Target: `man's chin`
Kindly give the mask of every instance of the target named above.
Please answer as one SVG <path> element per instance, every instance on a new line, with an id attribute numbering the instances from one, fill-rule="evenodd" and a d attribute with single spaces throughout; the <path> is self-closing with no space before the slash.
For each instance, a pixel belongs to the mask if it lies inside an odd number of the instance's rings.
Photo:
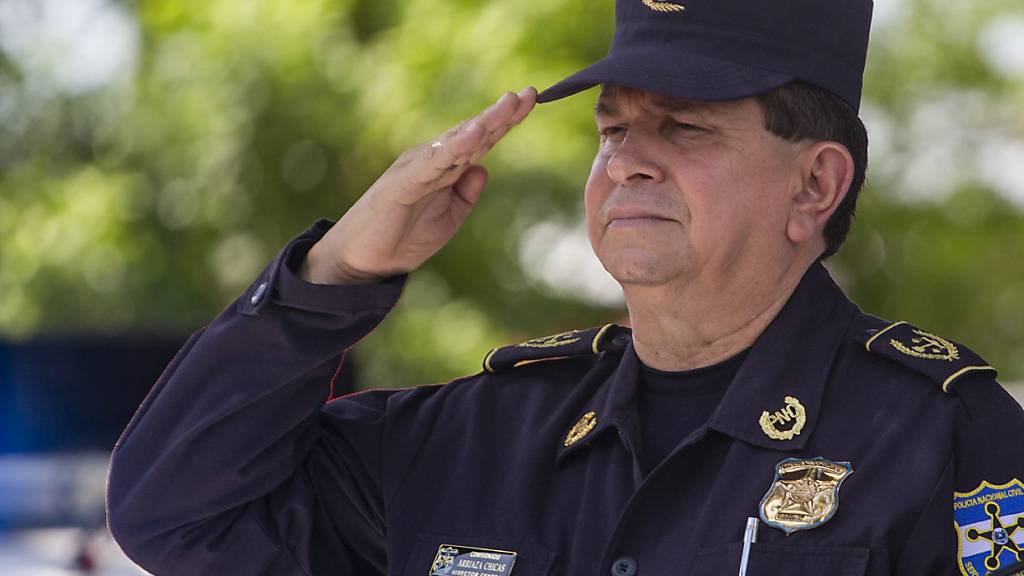
<path id="1" fill-rule="evenodd" d="M 644 286 L 653 286 L 677 281 L 685 275 L 686 269 L 685 263 L 680 255 L 667 255 L 660 257 L 647 253 L 633 256 L 619 254 L 606 260 L 602 259 L 602 263 L 609 274 L 625 288 L 629 285 Z"/>

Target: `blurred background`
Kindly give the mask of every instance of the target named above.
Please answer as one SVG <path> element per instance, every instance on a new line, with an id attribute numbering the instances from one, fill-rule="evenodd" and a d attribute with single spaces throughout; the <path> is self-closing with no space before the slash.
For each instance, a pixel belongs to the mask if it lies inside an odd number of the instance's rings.
<path id="1" fill-rule="evenodd" d="M 336 220 L 403 150 L 438 134 L 512 88 L 545 87 L 605 54 L 612 33 L 613 1 L 347 0 L 0 0 L 0 573 L 5 575 L 140 574 L 105 535 L 103 495 L 108 452 L 143 396 L 185 338 L 232 302 L 287 241 L 321 216 Z M 1020 398 L 1024 367 L 1024 5 L 1017 0 L 877 0 L 862 113 L 871 137 L 869 178 L 851 239 L 828 266 L 862 308 L 966 343 L 1000 369 L 1003 380 Z M 350 355 L 349 386 L 401 386 L 441 381 L 476 371 L 489 348 L 559 331 L 625 320 L 621 291 L 592 254 L 583 224 L 582 189 L 597 142 L 590 93 L 540 107 L 487 157 L 492 182 L 474 213 L 452 243 L 410 278 L 401 306 Z"/>

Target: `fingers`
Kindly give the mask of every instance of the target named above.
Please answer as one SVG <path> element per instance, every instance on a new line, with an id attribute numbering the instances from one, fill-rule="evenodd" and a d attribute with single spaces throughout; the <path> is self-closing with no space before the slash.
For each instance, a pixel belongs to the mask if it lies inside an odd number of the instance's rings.
<path id="1" fill-rule="evenodd" d="M 505 133 L 506 132 L 524 119 L 534 107 L 536 103 L 537 91 L 532 87 L 528 87 L 521 90 L 517 94 L 517 106 L 511 117 L 504 128 Z"/>
<path id="2" fill-rule="evenodd" d="M 495 102 L 476 116 L 455 126 L 434 142 L 407 151 L 390 170 L 395 183 L 402 191 L 397 201 L 408 204 L 418 202 L 424 195 L 440 189 L 452 186 L 462 177 L 469 167 L 475 164 L 516 124 L 524 119 L 536 104 L 536 90 L 529 86 L 518 93 L 506 92 Z M 476 186 L 477 176 L 471 176 L 466 185 L 467 194 L 479 193 L 484 184 Z"/>
<path id="3" fill-rule="evenodd" d="M 483 166 L 477 165 L 473 165 L 468 167 L 459 179 L 453 184 L 453 190 L 464 203 L 467 208 L 474 206 L 479 199 L 486 184 L 488 175 L 486 170 Z"/>
<path id="4" fill-rule="evenodd" d="M 463 122 L 448 131 L 440 138 L 431 144 L 428 150 L 429 167 L 435 170 L 448 168 L 451 164 L 459 163 L 461 158 L 465 157 L 478 147 L 487 133 L 487 129 L 476 117 Z"/>
<path id="5" fill-rule="evenodd" d="M 449 216 L 455 227 L 460 227 L 481 196 L 487 180 L 487 172 L 485 168 L 479 165 L 471 165 L 452 186 L 455 201 L 449 202 Z"/>
<path id="6" fill-rule="evenodd" d="M 517 93 L 507 92 L 493 105 L 481 113 L 477 118 L 487 130 L 489 141 L 493 142 L 495 135 L 505 133 L 516 121 L 516 116 L 523 104 L 523 100 L 532 92 L 532 88 L 526 88 Z"/>
<path id="7" fill-rule="evenodd" d="M 538 93 L 535 87 L 530 86 L 519 92 L 520 99 L 520 103 L 516 113 L 513 118 L 512 125 L 517 124 L 523 120 L 532 110 L 536 106 Z"/>
<path id="8" fill-rule="evenodd" d="M 474 163 L 481 157 L 516 124 L 523 120 L 536 103 L 536 90 L 529 86 L 518 93 L 506 92 L 493 104 L 476 116 L 454 127 L 437 140 L 425 147 L 425 156 L 427 160 L 418 172 L 422 183 L 444 181 L 444 185 L 450 185 L 469 165 Z"/>
<path id="9" fill-rule="evenodd" d="M 484 142 L 473 151 L 470 158 L 470 163 L 475 163 L 515 126 L 525 118 L 535 106 L 537 93 L 533 87 L 527 87 L 516 94 L 516 105 L 504 122 L 498 125 L 492 130 L 488 132 Z"/>

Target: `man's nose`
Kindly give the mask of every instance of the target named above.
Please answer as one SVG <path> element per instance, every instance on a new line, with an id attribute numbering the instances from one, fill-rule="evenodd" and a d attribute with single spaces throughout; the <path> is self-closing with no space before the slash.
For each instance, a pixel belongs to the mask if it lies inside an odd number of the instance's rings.
<path id="1" fill-rule="evenodd" d="M 661 168 L 651 155 L 649 138 L 637 131 L 630 130 L 612 153 L 607 164 L 607 173 L 614 182 L 621 185 L 634 185 L 644 180 L 652 180 L 659 182 L 665 177 Z"/>

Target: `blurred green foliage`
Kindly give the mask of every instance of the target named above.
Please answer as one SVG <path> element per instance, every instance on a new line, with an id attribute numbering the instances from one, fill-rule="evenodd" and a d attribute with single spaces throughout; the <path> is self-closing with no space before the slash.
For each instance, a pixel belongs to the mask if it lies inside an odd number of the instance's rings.
<path id="1" fill-rule="evenodd" d="M 533 85 L 543 88 L 603 55 L 612 32 L 613 3 L 576 0 L 524 0 L 502 3 L 461 0 L 246 0 L 118 2 L 138 28 L 138 54 L 126 75 L 92 90 L 69 92 L 40 84 L 18 59 L 0 52 L 0 334 L 11 339 L 56 332 L 158 332 L 184 334 L 208 322 L 244 290 L 279 248 L 318 217 L 338 218 L 403 149 L 429 139 L 510 89 Z M 1024 140 L 1024 77 L 994 65 L 982 40 L 995 22 L 1024 16 L 1017 0 L 945 3 L 940 9 L 924 0 L 891 1 L 897 5 L 874 30 L 866 83 L 864 114 L 872 137 L 872 164 L 852 238 L 830 266 L 860 306 L 879 315 L 911 321 L 939 334 L 968 343 L 1014 381 L 1024 378 L 1024 195 L 1001 190 L 993 171 L 1005 146 L 1019 150 Z M 591 94 L 539 107 L 485 162 L 493 176 L 483 199 L 454 241 L 412 277 L 399 307 L 356 350 L 367 385 L 396 386 L 443 380 L 476 370 L 487 349 L 521 339 L 623 319 L 625 309 L 580 301 L 524 273 L 518 240 L 536 222 L 555 221 L 571 227 L 582 215 L 582 189 L 596 145 Z"/>

